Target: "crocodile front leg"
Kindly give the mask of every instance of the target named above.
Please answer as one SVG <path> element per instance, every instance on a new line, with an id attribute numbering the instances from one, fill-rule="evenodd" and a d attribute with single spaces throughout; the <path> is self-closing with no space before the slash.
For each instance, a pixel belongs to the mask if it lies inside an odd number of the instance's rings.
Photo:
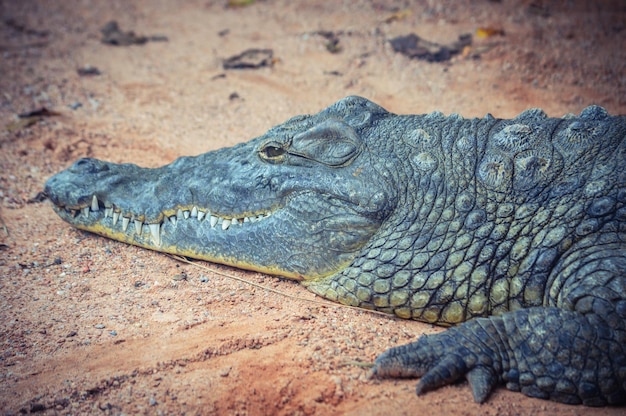
<path id="1" fill-rule="evenodd" d="M 381 377 L 421 377 L 416 389 L 418 395 L 466 377 L 470 384 L 476 402 L 483 403 L 497 384 L 504 382 L 508 389 L 521 392 L 529 396 L 573 404 L 595 405 L 618 404 L 626 402 L 626 396 L 621 379 L 626 375 L 623 347 L 617 343 L 608 328 L 595 326 L 584 316 L 577 313 L 556 308 L 537 307 L 508 313 L 497 317 L 475 319 L 439 334 L 424 336 L 414 343 L 390 349 L 376 359 L 374 373 Z M 620 362 L 611 363 L 610 351 L 621 354 Z"/>
<path id="2" fill-rule="evenodd" d="M 380 377 L 422 377 L 417 386 L 418 395 L 466 377 L 469 382 L 476 402 L 484 402 L 496 385 L 504 382 L 508 389 L 521 392 L 529 396 L 571 404 L 583 404 L 591 406 L 626 404 L 626 301 L 624 297 L 626 261 L 618 247 L 608 251 L 597 248 L 607 246 L 599 245 L 582 251 L 564 261 L 557 273 L 569 277 L 554 281 L 560 288 L 557 306 L 536 307 L 509 312 L 499 316 L 475 319 L 436 335 L 425 336 L 413 343 L 388 350 L 376 359 L 373 372 Z M 568 270 L 576 271 L 568 275 Z"/>

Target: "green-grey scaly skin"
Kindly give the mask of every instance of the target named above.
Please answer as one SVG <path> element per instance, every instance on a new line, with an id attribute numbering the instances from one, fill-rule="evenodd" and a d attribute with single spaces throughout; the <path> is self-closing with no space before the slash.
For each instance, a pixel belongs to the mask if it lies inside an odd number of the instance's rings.
<path id="1" fill-rule="evenodd" d="M 181 158 L 157 170 L 84 159 L 47 181 L 46 191 L 60 216 L 75 226 L 136 245 L 299 279 L 312 291 L 331 300 L 454 328 L 384 352 L 375 362 L 374 373 L 383 377 L 419 377 L 418 394 L 467 377 L 477 402 L 483 402 L 498 383 L 533 397 L 593 406 L 626 404 L 626 117 L 610 116 L 601 107 L 588 107 L 580 115 L 549 119 L 541 110 L 528 110 L 514 119 L 466 119 L 434 113 L 420 116 L 392 114 L 362 97 L 347 97 L 317 114 L 293 118 L 247 143 L 193 157 Z"/>

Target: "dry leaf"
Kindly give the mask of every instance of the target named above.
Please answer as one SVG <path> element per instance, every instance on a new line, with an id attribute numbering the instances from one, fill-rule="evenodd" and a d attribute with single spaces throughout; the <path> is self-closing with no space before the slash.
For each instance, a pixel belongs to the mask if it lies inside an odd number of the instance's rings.
<path id="1" fill-rule="evenodd" d="M 251 5 L 255 3 L 255 0 L 229 0 L 227 4 L 227 7 L 237 8 L 238 7 L 245 7 Z"/>
<path id="2" fill-rule="evenodd" d="M 407 18 L 412 15 L 412 11 L 407 9 L 403 10 L 401 10 L 391 14 L 384 19 L 384 23 L 390 23 L 394 21 L 398 21 Z"/>
<path id="3" fill-rule="evenodd" d="M 504 36 L 504 30 L 491 27 L 481 27 L 476 30 L 476 36 L 479 38 L 486 38 L 498 35 L 499 36 Z"/>

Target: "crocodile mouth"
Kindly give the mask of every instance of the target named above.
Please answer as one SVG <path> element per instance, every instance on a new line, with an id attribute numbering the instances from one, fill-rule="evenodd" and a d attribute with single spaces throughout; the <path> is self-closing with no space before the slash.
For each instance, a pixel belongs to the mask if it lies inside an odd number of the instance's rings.
<path id="1" fill-rule="evenodd" d="M 54 209 L 60 217 L 77 228 L 119 241 L 152 250 L 204 260 L 299 280 L 315 278 L 320 274 L 318 267 L 286 267 L 283 261 L 274 262 L 270 260 L 273 256 L 260 256 L 261 252 L 272 252 L 283 244 L 273 244 L 272 239 L 265 239 L 264 243 L 256 242 L 261 247 L 256 251 L 246 247 L 254 243 L 250 236 L 262 235 L 279 228 L 272 218 L 280 209 L 268 210 L 251 213 L 232 215 L 221 215 L 198 206 L 179 206 L 161 211 L 158 222 L 146 222 L 146 214 L 135 214 L 121 209 L 114 204 L 93 195 L 90 204 L 70 207 L 60 205 L 51 198 Z"/>
<path id="2" fill-rule="evenodd" d="M 273 214 L 272 210 L 249 215 L 231 216 L 222 216 L 197 206 L 175 208 L 163 210 L 159 217 L 164 219 L 156 223 L 144 222 L 145 214 L 139 214 L 125 213 L 113 204 L 106 201 L 99 200 L 96 195 L 92 195 L 91 205 L 73 208 L 65 207 L 54 204 L 54 208 L 58 214 L 80 228 L 106 235 L 115 234 L 122 234 L 142 242 L 150 238 L 150 245 L 154 248 L 160 248 L 163 242 L 163 235 L 167 235 L 171 229 L 177 227 L 181 221 L 195 222 L 194 226 L 199 227 L 208 223 L 209 227 L 217 232 L 221 231 L 225 232 L 232 228 L 246 226 L 265 220 Z"/>

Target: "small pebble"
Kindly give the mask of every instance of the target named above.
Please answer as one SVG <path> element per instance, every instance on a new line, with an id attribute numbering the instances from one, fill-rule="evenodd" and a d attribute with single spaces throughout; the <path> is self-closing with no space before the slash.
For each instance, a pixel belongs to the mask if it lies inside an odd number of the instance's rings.
<path id="1" fill-rule="evenodd" d="M 117 336 L 117 332 L 114 330 L 113 330 L 108 333 L 112 336 Z"/>
<path id="2" fill-rule="evenodd" d="M 207 276 L 202 275 L 201 277 L 200 275 L 199 281 L 203 283 L 207 283 L 209 280 Z"/>
<path id="3" fill-rule="evenodd" d="M 172 277 L 172 280 L 176 281 L 180 281 L 185 280 L 187 279 L 187 275 L 183 273 L 181 273 Z"/>
<path id="4" fill-rule="evenodd" d="M 150 397 L 149 401 L 149 405 L 152 406 L 156 406 L 158 403 L 154 397 Z"/>
<path id="5" fill-rule="evenodd" d="M 105 325 L 101 324 L 96 324 L 95 327 L 97 329 L 104 329 L 105 327 Z"/>
<path id="6" fill-rule="evenodd" d="M 78 68 L 77 71 L 78 75 L 83 76 L 96 76 L 101 75 L 101 71 L 98 68 L 91 65 L 85 65 L 85 66 Z"/>

